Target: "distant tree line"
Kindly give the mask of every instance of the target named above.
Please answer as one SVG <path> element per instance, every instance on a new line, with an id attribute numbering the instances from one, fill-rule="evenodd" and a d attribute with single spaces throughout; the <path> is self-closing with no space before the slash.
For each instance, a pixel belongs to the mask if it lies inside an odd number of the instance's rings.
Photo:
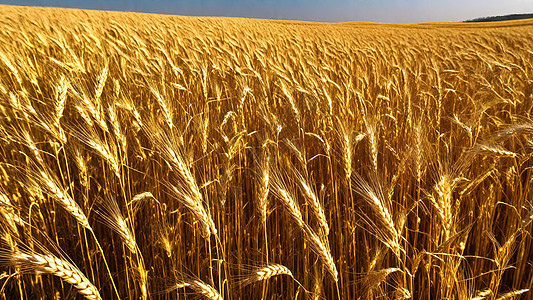
<path id="1" fill-rule="evenodd" d="M 477 18 L 469 20 L 463 21 L 466 22 L 489 22 L 500 21 L 513 20 L 524 19 L 533 18 L 533 13 L 528 13 L 530 14 L 513 14 L 501 16 L 494 16 Z"/>

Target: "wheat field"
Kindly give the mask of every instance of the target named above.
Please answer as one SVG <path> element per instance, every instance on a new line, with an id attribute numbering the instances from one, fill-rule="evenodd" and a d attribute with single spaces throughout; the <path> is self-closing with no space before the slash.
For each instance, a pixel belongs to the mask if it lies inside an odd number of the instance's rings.
<path id="1" fill-rule="evenodd" d="M 510 299 L 530 299 L 533 282 L 532 205 L 533 157 L 533 20 L 483 24 L 442 23 L 394 25 L 364 23 L 329 24 L 251 19 L 187 17 L 45 8 L 0 7 L 0 299 Z"/>

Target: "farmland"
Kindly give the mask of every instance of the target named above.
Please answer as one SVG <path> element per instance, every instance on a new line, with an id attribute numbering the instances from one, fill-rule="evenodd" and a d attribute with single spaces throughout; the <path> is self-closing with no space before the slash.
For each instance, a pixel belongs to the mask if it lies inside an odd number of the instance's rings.
<path id="1" fill-rule="evenodd" d="M 192 17 L 7 6 L 0 7 L 0 299 L 194 299 L 416 299 L 527 299 L 533 285 L 532 206 L 533 156 L 533 20 L 480 23 L 436 23 L 400 25 L 365 23 L 320 23 L 232 18 Z"/>

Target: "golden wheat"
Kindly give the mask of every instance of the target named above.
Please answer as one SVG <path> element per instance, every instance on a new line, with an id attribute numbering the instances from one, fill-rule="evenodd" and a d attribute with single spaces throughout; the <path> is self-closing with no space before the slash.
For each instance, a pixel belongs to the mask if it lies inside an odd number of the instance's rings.
<path id="1" fill-rule="evenodd" d="M 532 261 L 533 192 L 533 84 L 532 20 L 482 24 L 464 23 L 392 24 L 343 23 L 337 24 L 233 18 L 206 18 L 29 7 L 0 6 L 0 299 L 72 298 L 74 294 L 99 299 L 177 299 L 193 296 L 218 299 L 528 299 L 533 282 Z"/>

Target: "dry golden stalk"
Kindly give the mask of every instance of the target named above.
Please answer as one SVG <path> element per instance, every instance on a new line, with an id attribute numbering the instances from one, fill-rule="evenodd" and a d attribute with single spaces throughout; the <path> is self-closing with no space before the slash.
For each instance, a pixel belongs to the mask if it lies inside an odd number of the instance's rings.
<path id="1" fill-rule="evenodd" d="M 452 190 L 453 192 L 452 182 L 451 178 L 447 175 L 443 175 L 434 187 L 435 195 L 429 198 L 432 203 L 437 210 L 445 229 L 449 232 L 452 220 L 453 215 L 452 212 L 453 207 L 452 198 Z"/>
<path id="2" fill-rule="evenodd" d="M 22 139 L 20 142 L 25 144 L 30 149 L 33 156 L 37 162 L 39 164 L 44 167 L 45 163 L 40 149 L 38 149 L 29 132 L 27 131 L 23 131 L 20 138 Z"/>
<path id="3" fill-rule="evenodd" d="M 126 137 L 123 133 L 122 128 L 121 130 L 121 125 L 117 116 L 115 106 L 114 104 L 110 104 L 108 107 L 108 114 L 110 122 L 112 126 L 114 135 L 123 153 L 127 153 L 127 141 Z"/>
<path id="4" fill-rule="evenodd" d="M 458 203 L 453 201 L 453 192 L 460 178 L 452 178 L 447 174 L 442 174 L 433 189 L 434 193 L 428 197 L 430 201 L 436 209 L 442 225 L 444 236 L 444 240 L 447 240 L 451 235 L 455 234 L 456 229 L 455 228 L 456 208 Z"/>
<path id="5" fill-rule="evenodd" d="M 136 132 L 140 130 L 144 125 L 140 114 L 132 100 L 127 98 L 123 96 L 123 97 L 119 98 L 119 102 L 116 102 L 115 105 L 119 108 L 123 109 L 129 112 L 133 118 L 134 120 L 134 124 L 132 124 L 135 128 Z"/>
<path id="6" fill-rule="evenodd" d="M 22 220 L 15 210 L 15 209 L 6 194 L 0 190 L 0 213 L 4 216 L 4 220 L 10 228 L 10 232 L 15 233 L 17 232 L 17 225 L 23 226 L 23 222 Z"/>
<path id="7" fill-rule="evenodd" d="M 19 69 L 15 67 L 8 56 L 3 51 L 1 52 L 0 53 L 0 60 L 8 67 L 15 78 L 19 85 L 22 85 L 22 79 L 20 73 L 19 74 Z"/>
<path id="8" fill-rule="evenodd" d="M 401 300 L 402 299 L 410 299 L 412 298 L 412 294 L 411 293 L 407 288 L 403 287 L 398 287 L 394 293 L 395 299 Z"/>
<path id="9" fill-rule="evenodd" d="M 477 178 L 476 179 L 471 181 L 468 185 L 459 192 L 459 195 L 462 197 L 468 195 L 479 185 L 486 179 L 494 173 L 496 171 L 493 169 L 489 169 Z"/>
<path id="10" fill-rule="evenodd" d="M 182 288 L 189 287 L 191 284 L 184 282 L 180 283 L 174 284 L 176 285 L 172 288 L 178 289 Z"/>
<path id="11" fill-rule="evenodd" d="M 225 159 L 224 167 L 222 171 L 223 173 L 219 181 L 221 186 L 222 192 L 220 197 L 220 201 L 223 207 L 225 205 L 227 198 L 227 194 L 234 176 L 235 171 L 237 167 L 236 163 L 234 161 L 235 158 L 241 151 L 246 145 L 242 142 L 243 138 L 243 133 L 236 133 L 236 135 L 230 139 L 227 143 L 227 149 L 224 154 L 224 161 Z"/>
<path id="12" fill-rule="evenodd" d="M 289 101 L 290 105 L 293 112 L 297 121 L 300 122 L 301 119 L 300 110 L 299 110 L 296 102 L 292 95 L 292 94 L 288 89 L 283 80 L 281 82 L 280 80 L 281 89 L 284 94 Z"/>

